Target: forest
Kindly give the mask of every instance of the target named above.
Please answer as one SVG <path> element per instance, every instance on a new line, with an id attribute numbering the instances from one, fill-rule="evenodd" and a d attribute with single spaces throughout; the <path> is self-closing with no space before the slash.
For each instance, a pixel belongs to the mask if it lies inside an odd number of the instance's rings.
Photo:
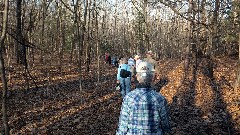
<path id="1" fill-rule="evenodd" d="M 0 135 L 8 135 L 27 134 L 36 135 L 74 134 L 81 135 L 112 135 L 116 134 L 123 99 L 120 93 L 116 88 L 117 74 L 117 68 L 104 62 L 106 53 L 115 58 L 139 55 L 144 58 L 147 51 L 151 50 L 154 54 L 154 58 L 157 62 L 157 66 L 160 70 L 160 79 L 155 80 L 153 84 L 157 91 L 167 99 L 169 111 L 171 134 L 176 135 L 240 135 L 240 129 L 240 0 L 235 0 L 0 0 L 0 71 L 1 75 L 0 86 L 0 103 L 1 107 L 0 116 Z M 135 84 L 131 84 L 133 90 Z"/>

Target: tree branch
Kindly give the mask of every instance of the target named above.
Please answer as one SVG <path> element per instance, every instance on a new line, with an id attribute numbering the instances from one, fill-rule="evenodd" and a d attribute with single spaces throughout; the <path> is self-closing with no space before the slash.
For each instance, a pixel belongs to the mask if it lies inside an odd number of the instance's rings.
<path id="1" fill-rule="evenodd" d="M 169 4 L 163 0 L 159 0 L 159 2 L 166 6 L 167 7 L 169 7 L 173 12 L 174 10 L 174 14 L 175 13 L 186 20 L 196 24 L 200 24 L 207 28 L 208 30 L 209 28 L 209 24 L 199 22 L 194 19 L 190 18 L 187 17 L 180 13 L 179 10 L 178 10 L 174 7 Z"/>

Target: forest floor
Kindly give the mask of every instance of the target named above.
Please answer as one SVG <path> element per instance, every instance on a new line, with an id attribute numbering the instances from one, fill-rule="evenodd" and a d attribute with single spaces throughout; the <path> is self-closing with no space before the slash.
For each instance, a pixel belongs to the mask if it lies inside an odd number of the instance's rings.
<path id="1" fill-rule="evenodd" d="M 77 65 L 69 64 L 65 64 L 62 69 L 49 65 L 35 65 L 29 70 L 39 88 L 35 88 L 33 80 L 28 77 L 29 83 L 29 90 L 24 90 L 28 87 L 24 78 L 24 71 L 22 67 L 16 67 L 8 70 L 7 77 L 12 79 L 8 81 L 9 92 L 8 95 L 8 114 L 11 134 L 37 134 L 41 135 L 48 134 L 65 134 L 94 135 L 114 135 L 117 129 L 122 100 L 119 91 L 115 91 L 116 74 L 117 68 L 102 64 L 104 67 L 101 71 L 100 83 L 97 82 L 96 64 L 91 65 L 89 74 L 83 71 L 82 90 L 79 89 L 78 72 Z M 240 134 L 240 89 L 233 89 L 233 85 L 236 77 L 237 60 L 229 58 L 216 58 L 214 61 L 214 78 L 210 78 L 205 74 L 204 59 L 199 59 L 199 63 L 197 70 L 190 66 L 187 72 L 184 71 L 184 65 L 183 61 L 175 60 L 160 60 L 159 64 L 161 71 L 161 79 L 156 82 L 156 88 L 161 94 L 165 96 L 169 104 L 170 112 L 170 122 L 172 129 L 172 133 L 175 135 L 234 135 Z M 2 125 L 0 123 L 0 129 L 3 129 Z"/>

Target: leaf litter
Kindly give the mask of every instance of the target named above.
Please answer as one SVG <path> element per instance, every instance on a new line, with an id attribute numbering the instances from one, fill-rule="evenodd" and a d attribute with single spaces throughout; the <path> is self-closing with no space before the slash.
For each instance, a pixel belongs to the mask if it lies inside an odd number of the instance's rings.
<path id="1" fill-rule="evenodd" d="M 101 73 L 100 84 L 97 83 L 96 70 L 96 64 L 92 64 L 91 72 L 87 73 L 83 72 L 82 91 L 79 90 L 78 71 L 77 67 L 73 65 L 69 65 L 62 69 L 61 75 L 56 67 L 52 66 L 40 66 L 32 68 L 31 72 L 40 87 L 39 89 L 34 88 L 33 82 L 30 81 L 30 90 L 24 90 L 26 87 L 21 67 L 17 67 L 11 71 L 12 77 L 8 84 L 10 93 L 8 103 L 9 110 L 8 111 L 9 122 L 11 130 L 11 134 L 59 134 L 114 135 L 117 128 L 122 99 L 119 92 L 115 90 L 116 75 L 117 69 L 112 67 L 108 69 L 101 69 Z M 231 135 L 240 134 L 240 89 L 233 89 L 233 85 L 236 77 L 237 61 L 221 58 L 216 58 L 213 62 L 217 65 L 214 69 L 214 78 L 209 78 L 202 73 L 204 66 L 200 63 L 196 74 L 192 74 L 194 70 L 190 64 L 188 71 L 188 75 L 184 78 L 184 62 L 177 60 L 164 60 L 159 61 L 161 81 L 159 90 L 166 98 L 169 104 L 170 112 L 170 121 L 172 128 L 172 133 L 176 135 L 201 135 L 214 134 Z M 50 74 L 45 74 L 47 70 Z M 1 130 L 3 125 L 0 125 Z"/>

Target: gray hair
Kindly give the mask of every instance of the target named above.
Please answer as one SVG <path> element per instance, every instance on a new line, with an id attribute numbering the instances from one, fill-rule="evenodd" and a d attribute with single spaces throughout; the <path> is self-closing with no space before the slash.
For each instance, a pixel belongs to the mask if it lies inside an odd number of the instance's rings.
<path id="1" fill-rule="evenodd" d="M 145 74 L 140 72 L 137 72 L 137 80 L 141 83 L 151 83 L 154 77 L 154 72 L 146 73 Z"/>

